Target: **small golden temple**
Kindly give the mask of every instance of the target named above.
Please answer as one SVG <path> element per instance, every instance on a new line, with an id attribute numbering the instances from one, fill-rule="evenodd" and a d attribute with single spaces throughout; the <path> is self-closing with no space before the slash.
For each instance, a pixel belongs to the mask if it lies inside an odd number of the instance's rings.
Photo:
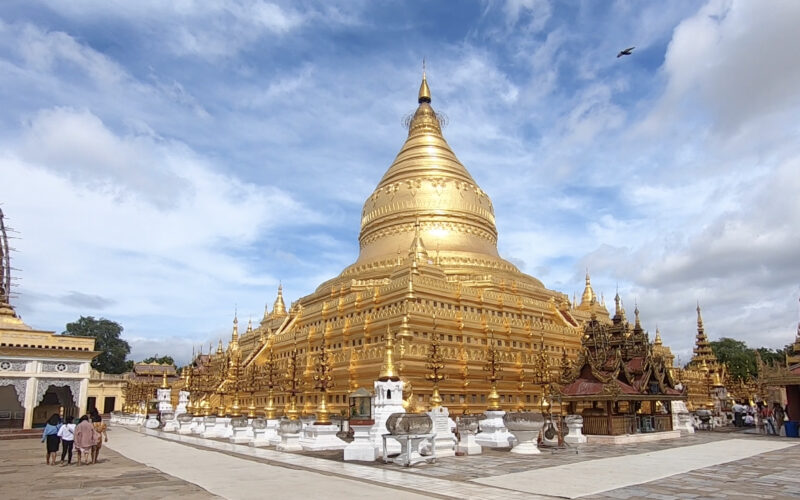
<path id="1" fill-rule="evenodd" d="M 357 260 L 336 276 L 287 308 L 280 285 L 272 308 L 266 308 L 260 323 L 240 334 L 236 318 L 229 346 L 195 357 L 186 382 L 193 395 L 190 405 L 196 411 L 237 414 L 247 406 L 250 414 L 274 405 L 286 411 L 294 395 L 300 413 L 313 413 L 320 400 L 319 384 L 315 382 L 321 351 L 325 349 L 330 381 L 323 391 L 330 414 L 344 414 L 348 407 L 347 395 L 362 387 L 370 388 L 388 362 L 404 384 L 404 401 L 409 408 L 426 407 L 439 402 L 454 411 L 476 413 L 487 409 L 489 392 L 502 409 L 539 408 L 549 404 L 548 382 L 558 380 L 580 353 L 586 323 L 612 324 L 608 310 L 594 292 L 588 273 L 580 303 L 571 302 L 566 294 L 546 288 L 540 280 L 526 274 L 498 254 L 493 202 L 461 163 L 442 135 L 442 121 L 433 108 L 430 88 L 423 71 L 416 112 L 408 119 L 408 136 L 395 159 L 363 205 Z M 487 357 L 495 358 L 498 375 L 486 376 Z M 434 384 L 430 373 L 432 344 L 438 360 Z M 637 326 L 643 342 L 648 343 L 645 333 Z M 496 378 L 496 391 L 492 391 L 490 378 Z"/>
<path id="2" fill-rule="evenodd" d="M 712 350 L 710 342 L 705 332 L 700 305 L 697 304 L 697 331 L 693 356 L 685 369 L 681 370 L 678 376 L 688 390 L 687 408 L 691 411 L 702 408 L 711 409 L 721 412 L 727 405 L 727 391 L 724 383 L 728 377 L 726 365 L 718 361 Z"/>

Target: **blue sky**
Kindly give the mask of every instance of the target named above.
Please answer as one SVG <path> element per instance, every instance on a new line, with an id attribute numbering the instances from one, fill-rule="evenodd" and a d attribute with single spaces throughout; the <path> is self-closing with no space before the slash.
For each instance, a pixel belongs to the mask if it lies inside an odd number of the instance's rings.
<path id="1" fill-rule="evenodd" d="M 665 340 L 686 362 L 695 336 L 695 301 L 700 300 L 710 337 L 733 336 L 756 346 L 778 347 L 792 340 L 798 319 L 800 228 L 800 39 L 798 2 L 707 2 L 430 2 L 78 1 L 6 1 L 0 7 L 0 203 L 22 239 L 14 241 L 18 311 L 31 326 L 58 331 L 81 315 L 105 316 L 123 324 L 135 358 L 168 353 L 185 362 L 193 346 L 227 336 L 235 306 L 243 320 L 258 319 L 281 281 L 288 300 L 296 300 L 355 260 L 361 207 L 405 140 L 402 117 L 415 109 L 422 59 L 426 58 L 434 108 L 450 117 L 444 136 L 495 205 L 501 254 L 554 289 L 581 296 L 584 268 L 590 267 L 595 289 L 611 301 L 617 286 L 630 311 L 638 301 L 644 326 L 653 333 L 658 325 Z M 616 59 L 619 49 L 635 45 L 633 56 Z"/>

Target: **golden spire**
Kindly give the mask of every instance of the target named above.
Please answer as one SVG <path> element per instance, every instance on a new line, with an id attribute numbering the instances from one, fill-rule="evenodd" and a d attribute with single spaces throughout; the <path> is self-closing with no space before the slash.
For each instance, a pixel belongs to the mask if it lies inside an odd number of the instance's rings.
<path id="1" fill-rule="evenodd" d="M 596 296 L 591 285 L 589 272 L 587 267 L 585 278 L 585 288 L 583 294 L 582 293 L 581 305 L 586 304 L 590 304 L 596 300 Z"/>
<path id="2" fill-rule="evenodd" d="M 268 304 L 265 304 L 264 313 L 260 323 L 262 325 L 269 321 L 270 316 L 269 311 Z"/>
<path id="3" fill-rule="evenodd" d="M 272 314 L 274 316 L 284 316 L 287 314 L 282 292 L 282 284 L 279 284 L 277 297 L 274 303 Z"/>
<path id="4" fill-rule="evenodd" d="M 393 361 L 393 336 L 389 326 L 387 325 L 385 350 L 383 363 L 381 369 L 378 379 L 380 381 L 399 381 L 399 376 L 395 368 Z"/>
<path id="5" fill-rule="evenodd" d="M 426 78 L 425 66 L 425 62 L 423 59 L 423 71 L 422 80 L 419 92 L 418 99 L 418 103 L 431 103 L 431 95 L 429 87 Z"/>
<path id="6" fill-rule="evenodd" d="M 419 218 L 415 222 L 415 235 L 409 250 L 409 257 L 415 262 L 423 262 L 427 263 L 428 259 L 428 254 L 426 250 L 420 234 L 420 227 Z"/>
<path id="7" fill-rule="evenodd" d="M 238 340 L 239 336 L 238 327 L 238 315 L 235 311 L 235 316 L 234 316 L 232 333 L 230 346 L 234 346 L 234 345 L 238 346 Z"/>
<path id="8" fill-rule="evenodd" d="M 704 330 L 702 317 L 701 312 L 701 308 L 698 301 L 696 310 L 697 312 L 697 323 L 698 335 L 704 333 Z"/>
<path id="9" fill-rule="evenodd" d="M 168 389 L 169 387 L 167 380 L 167 372 L 165 369 L 162 373 L 162 381 L 161 388 L 164 389 Z"/>
<path id="10" fill-rule="evenodd" d="M 662 344 L 662 340 L 660 335 L 660 331 L 657 325 L 656 327 L 656 332 L 654 341 L 654 345 L 659 346 L 663 345 Z"/>
<path id="11" fill-rule="evenodd" d="M 246 331 L 247 334 L 252 333 L 253 329 L 252 326 L 252 320 L 251 317 L 248 321 L 248 325 Z"/>
<path id="12" fill-rule="evenodd" d="M 640 321 L 639 317 L 639 313 L 638 304 L 636 300 L 635 302 L 635 307 L 634 311 L 635 317 L 635 328 L 640 329 L 641 329 Z"/>
<path id="13" fill-rule="evenodd" d="M 222 342 L 221 339 L 219 339 L 218 346 L 216 353 L 217 354 L 222 354 L 223 352 Z"/>

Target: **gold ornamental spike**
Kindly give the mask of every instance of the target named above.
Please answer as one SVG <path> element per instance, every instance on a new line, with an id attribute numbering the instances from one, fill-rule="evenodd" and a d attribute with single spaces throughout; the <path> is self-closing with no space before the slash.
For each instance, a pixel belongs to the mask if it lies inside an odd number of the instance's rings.
<path id="1" fill-rule="evenodd" d="M 165 369 L 162 373 L 162 383 L 161 388 L 164 389 L 168 389 L 169 387 L 167 380 L 167 373 Z"/>
<path id="2" fill-rule="evenodd" d="M 425 63 L 423 59 L 423 75 L 418 97 L 418 102 L 421 103 L 425 102 L 426 103 L 431 103 L 431 95 L 429 87 L 426 78 Z"/>
<path id="3" fill-rule="evenodd" d="M 387 324 L 386 340 L 385 353 L 382 368 L 378 380 L 381 381 L 399 381 L 399 376 L 393 362 L 393 337 L 389 327 Z"/>

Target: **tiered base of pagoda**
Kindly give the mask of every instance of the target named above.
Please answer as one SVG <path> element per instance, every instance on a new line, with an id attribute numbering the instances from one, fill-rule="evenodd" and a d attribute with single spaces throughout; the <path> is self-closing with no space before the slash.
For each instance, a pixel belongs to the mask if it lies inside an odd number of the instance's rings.
<path id="1" fill-rule="evenodd" d="M 587 435 L 588 444 L 602 444 L 619 445 L 641 443 L 668 439 L 681 438 L 681 430 L 674 430 L 668 431 L 645 433 L 614 435 Z"/>

